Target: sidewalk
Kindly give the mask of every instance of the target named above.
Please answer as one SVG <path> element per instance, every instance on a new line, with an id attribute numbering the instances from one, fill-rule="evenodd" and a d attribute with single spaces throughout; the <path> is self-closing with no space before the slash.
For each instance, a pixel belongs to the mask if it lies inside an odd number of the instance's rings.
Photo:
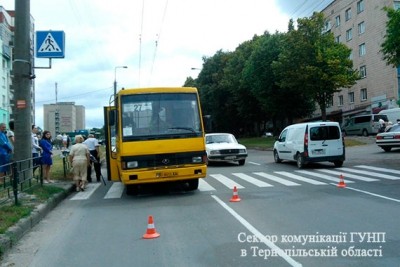
<path id="1" fill-rule="evenodd" d="M 28 232 L 37 224 L 53 209 L 62 201 L 73 191 L 74 187 L 71 182 L 58 182 L 53 185 L 63 188 L 65 191 L 55 195 L 44 203 L 38 205 L 27 218 L 23 218 L 17 223 L 13 226 L 8 229 L 5 234 L 0 234 L 0 253 L 3 257 L 27 232 Z"/>

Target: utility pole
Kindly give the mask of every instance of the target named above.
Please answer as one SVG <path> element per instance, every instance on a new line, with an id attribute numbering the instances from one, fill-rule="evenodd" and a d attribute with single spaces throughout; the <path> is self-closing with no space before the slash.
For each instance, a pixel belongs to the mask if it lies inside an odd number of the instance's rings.
<path id="1" fill-rule="evenodd" d="M 33 66 L 31 62 L 33 55 L 29 54 L 31 50 L 30 43 L 30 0 L 15 0 L 15 28 L 14 47 L 13 70 L 14 101 L 13 112 L 15 115 L 15 152 L 14 159 L 18 161 L 32 157 L 31 146 L 31 127 L 32 123 L 31 118 L 32 103 L 30 90 L 33 76 L 32 74 Z"/>

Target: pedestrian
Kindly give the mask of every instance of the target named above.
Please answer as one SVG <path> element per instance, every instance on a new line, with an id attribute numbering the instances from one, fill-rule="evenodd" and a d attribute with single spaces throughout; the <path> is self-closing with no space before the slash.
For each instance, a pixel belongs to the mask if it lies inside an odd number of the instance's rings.
<path id="1" fill-rule="evenodd" d="M 9 129 L 7 131 L 7 135 L 9 142 L 12 147 L 13 151 L 14 151 L 15 140 L 14 129 L 14 121 L 12 120 L 10 121 L 9 122 Z"/>
<path id="2" fill-rule="evenodd" d="M 381 133 L 385 131 L 386 126 L 385 122 L 381 117 L 379 120 L 379 132 Z"/>
<path id="3" fill-rule="evenodd" d="M 52 151 L 53 147 L 52 142 L 51 135 L 50 131 L 45 130 L 43 133 L 42 137 L 39 142 L 40 148 L 41 146 L 43 153 L 42 151 L 41 163 L 43 167 L 44 182 L 47 183 L 53 183 L 54 181 L 50 179 L 50 170 L 53 163 L 52 158 L 53 154 Z"/>
<path id="4" fill-rule="evenodd" d="M 75 138 L 75 144 L 71 148 L 69 154 L 69 160 L 72 166 L 73 170 L 73 179 L 76 184 L 76 192 L 84 191 L 86 186 L 87 180 L 87 168 L 90 163 L 90 154 L 87 146 L 83 143 L 84 139 L 82 135 L 76 135 Z"/>
<path id="5" fill-rule="evenodd" d="M 94 168 L 96 175 L 97 182 L 100 182 L 101 174 L 101 170 L 99 145 L 98 141 L 94 136 L 93 134 L 89 134 L 88 138 L 83 142 L 88 147 L 90 154 L 94 157 L 90 157 L 93 159 L 89 162 L 91 163 L 88 167 L 87 174 L 87 178 L 88 182 L 91 182 L 92 180 L 91 176 L 92 164 L 93 163 Z"/>
<path id="6" fill-rule="evenodd" d="M 35 126 L 37 125 L 32 125 L 32 132 L 31 136 L 32 142 L 32 151 L 33 169 L 33 174 L 38 167 L 39 167 L 40 163 L 40 153 L 42 152 L 42 148 L 39 145 L 38 132 L 38 128 Z"/>
<path id="7" fill-rule="evenodd" d="M 68 146 L 68 136 L 64 133 L 62 136 L 63 150 L 64 148 L 64 150 L 68 148 L 67 144 Z"/>
<path id="8" fill-rule="evenodd" d="M 6 135 L 6 124 L 4 123 L 0 123 L 0 178 L 2 178 L 6 175 L 10 168 L 9 164 L 10 162 L 10 155 L 12 152 L 12 148 Z M 5 180 L 1 182 L 5 183 Z"/>
<path id="9" fill-rule="evenodd" d="M 393 125 L 394 124 L 390 121 L 389 120 L 388 124 L 385 129 L 385 132 L 389 131 L 390 129 Z"/>

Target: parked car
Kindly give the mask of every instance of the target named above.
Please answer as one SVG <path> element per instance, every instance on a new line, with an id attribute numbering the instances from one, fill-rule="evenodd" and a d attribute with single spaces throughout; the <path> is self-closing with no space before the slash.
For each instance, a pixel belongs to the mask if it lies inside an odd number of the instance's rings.
<path id="1" fill-rule="evenodd" d="M 247 157 L 248 156 L 246 146 L 239 144 L 234 135 L 227 133 L 211 133 L 205 135 L 206 145 L 206 151 L 209 162 L 230 162 L 234 161 L 239 163 L 239 165 L 244 165 Z"/>
<path id="2" fill-rule="evenodd" d="M 380 147 L 386 152 L 390 152 L 393 147 L 400 147 L 400 125 L 396 123 L 386 132 L 380 133 L 376 135 L 376 144 Z"/>
<path id="3" fill-rule="evenodd" d="M 295 161 L 299 169 L 303 168 L 308 162 L 322 162 L 326 161 L 333 162 L 336 167 L 341 167 L 345 159 L 345 146 L 340 127 L 337 122 L 311 122 L 307 123 L 301 123 L 288 126 L 283 130 L 274 145 L 274 161 L 279 164 L 282 160 Z"/>
<path id="4" fill-rule="evenodd" d="M 372 114 L 368 114 L 366 115 L 360 115 L 346 119 L 344 125 L 343 123 L 342 129 L 345 135 L 345 136 L 350 135 L 360 135 L 367 136 L 372 134 L 376 134 L 378 133 L 380 128 L 379 119 L 381 119 L 385 122 L 387 123 L 389 118 L 385 115 Z"/>

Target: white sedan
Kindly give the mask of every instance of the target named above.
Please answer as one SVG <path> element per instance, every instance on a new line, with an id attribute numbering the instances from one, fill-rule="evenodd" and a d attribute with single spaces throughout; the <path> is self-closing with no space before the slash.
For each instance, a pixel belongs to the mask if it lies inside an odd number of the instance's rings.
<path id="1" fill-rule="evenodd" d="M 246 147 L 238 143 L 234 135 L 227 133 L 212 133 L 205 135 L 206 145 L 206 151 L 209 162 L 233 162 L 231 161 L 238 162 L 240 166 L 245 164 L 246 157 L 248 156 Z"/>
<path id="2" fill-rule="evenodd" d="M 400 147 L 400 125 L 396 123 L 389 129 L 385 132 L 376 134 L 376 144 L 380 147 L 386 152 L 392 151 L 390 150 L 395 147 L 397 148 Z"/>

